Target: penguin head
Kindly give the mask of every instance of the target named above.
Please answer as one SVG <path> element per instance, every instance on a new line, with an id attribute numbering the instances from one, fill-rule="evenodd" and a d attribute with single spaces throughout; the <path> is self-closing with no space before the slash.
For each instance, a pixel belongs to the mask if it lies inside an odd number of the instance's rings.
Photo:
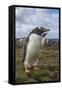
<path id="1" fill-rule="evenodd" d="M 43 27 L 39 28 L 41 31 L 41 33 L 44 33 L 50 31 L 50 30 Z M 45 35 L 46 35 L 46 34 L 45 33 Z"/>
<path id="2" fill-rule="evenodd" d="M 43 27 L 36 27 L 35 30 L 34 28 L 30 34 L 35 33 L 41 36 L 42 34 L 47 32 L 50 30 Z M 45 36 L 46 34 L 43 35 Z"/>
<path id="3" fill-rule="evenodd" d="M 39 28 L 42 38 L 46 38 L 45 37 L 48 33 L 46 32 L 50 31 L 50 30 L 43 27 Z"/>

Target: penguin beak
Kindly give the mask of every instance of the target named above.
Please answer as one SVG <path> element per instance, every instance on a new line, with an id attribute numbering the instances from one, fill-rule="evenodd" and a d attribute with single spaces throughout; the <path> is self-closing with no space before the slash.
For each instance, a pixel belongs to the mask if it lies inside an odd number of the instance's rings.
<path id="1" fill-rule="evenodd" d="M 49 29 L 45 29 L 44 32 L 46 32 L 51 31 Z"/>

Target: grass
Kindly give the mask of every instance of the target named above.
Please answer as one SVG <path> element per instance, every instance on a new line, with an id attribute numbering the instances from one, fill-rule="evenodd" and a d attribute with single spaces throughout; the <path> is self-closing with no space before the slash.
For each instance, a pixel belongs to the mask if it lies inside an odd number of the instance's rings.
<path id="1" fill-rule="evenodd" d="M 38 70 L 34 70 L 32 71 L 32 75 L 30 79 L 26 74 L 24 70 L 24 66 L 22 62 L 22 52 L 23 52 L 22 48 L 16 48 L 16 83 L 22 83 L 37 82 L 42 82 L 51 81 L 55 81 L 59 80 L 59 52 L 58 48 L 56 49 L 57 48 L 48 47 L 46 48 L 44 48 L 43 51 L 39 51 L 41 52 L 39 55 L 39 64 L 38 65 L 39 69 Z"/>

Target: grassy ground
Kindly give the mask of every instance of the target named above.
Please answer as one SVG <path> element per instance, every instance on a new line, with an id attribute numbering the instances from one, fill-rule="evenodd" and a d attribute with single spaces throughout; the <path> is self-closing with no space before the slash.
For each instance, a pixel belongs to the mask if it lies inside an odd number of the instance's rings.
<path id="1" fill-rule="evenodd" d="M 28 77 L 24 71 L 24 67 L 22 61 L 22 48 L 16 48 L 16 83 L 21 83 L 36 82 L 42 82 L 46 81 L 44 82 L 49 81 L 55 81 L 59 80 L 59 52 L 58 48 L 46 47 L 48 48 L 44 48 L 42 52 L 41 50 L 41 53 L 39 55 L 39 62 L 38 66 L 39 64 L 39 69 L 38 70 L 34 70 L 33 69 L 31 78 Z"/>

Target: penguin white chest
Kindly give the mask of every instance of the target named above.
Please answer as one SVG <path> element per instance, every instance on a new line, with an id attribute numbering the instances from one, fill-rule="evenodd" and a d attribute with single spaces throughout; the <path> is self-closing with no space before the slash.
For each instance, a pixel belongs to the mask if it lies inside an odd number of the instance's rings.
<path id="1" fill-rule="evenodd" d="M 27 44 L 27 49 L 25 61 L 25 64 L 33 64 L 37 59 L 39 55 L 40 51 L 41 40 L 41 36 L 34 34 L 32 34 L 29 39 L 28 46 Z"/>
<path id="2" fill-rule="evenodd" d="M 33 34 L 32 34 L 29 39 L 28 47 L 29 51 L 34 52 L 38 51 L 36 52 L 38 52 L 40 48 L 41 41 L 41 37 L 39 35 Z"/>

